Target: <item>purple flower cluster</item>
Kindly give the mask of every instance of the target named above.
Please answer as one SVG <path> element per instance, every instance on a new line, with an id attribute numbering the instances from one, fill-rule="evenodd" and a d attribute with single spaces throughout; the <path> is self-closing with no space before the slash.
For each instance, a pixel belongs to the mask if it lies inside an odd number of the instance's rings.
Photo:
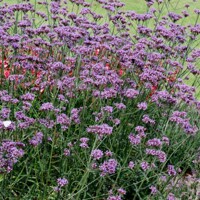
<path id="1" fill-rule="evenodd" d="M 103 152 L 99 149 L 94 149 L 96 150 L 92 150 L 91 155 L 91 156 L 94 160 L 98 160 L 102 158 L 103 156 Z"/>
<path id="2" fill-rule="evenodd" d="M 198 130 L 197 126 L 193 125 L 190 124 L 190 119 L 185 117 L 188 115 L 186 114 L 188 113 L 184 112 L 174 111 L 169 119 L 171 121 L 181 125 L 181 126 L 184 130 L 186 133 L 191 134 L 195 134 Z"/>
<path id="3" fill-rule="evenodd" d="M 71 118 L 70 116 L 71 121 L 74 121 L 74 123 L 79 124 L 80 124 L 80 120 L 79 113 L 81 110 L 81 108 L 77 109 L 75 108 L 71 110 Z"/>
<path id="4" fill-rule="evenodd" d="M 62 188 L 68 184 L 68 180 L 65 178 L 58 178 L 57 181 L 57 185 L 59 185 L 53 188 L 55 192 L 57 192 L 61 191 Z"/>
<path id="5" fill-rule="evenodd" d="M 40 110 L 45 111 L 51 111 L 55 108 L 54 107 L 52 103 L 43 103 L 40 108 Z"/>
<path id="6" fill-rule="evenodd" d="M 122 110 L 122 109 L 126 109 L 126 105 L 125 105 L 122 103 L 115 103 L 115 107 L 116 105 L 117 109 Z"/>
<path id="7" fill-rule="evenodd" d="M 20 96 L 20 98 L 24 101 L 33 101 L 35 97 L 35 95 L 31 93 L 27 93 L 25 94 Z"/>
<path id="8" fill-rule="evenodd" d="M 146 102 L 142 102 L 138 104 L 137 107 L 141 110 L 146 110 L 147 108 L 147 103 Z"/>
<path id="9" fill-rule="evenodd" d="M 166 160 L 166 156 L 165 152 L 164 152 L 160 150 L 150 149 L 146 149 L 146 154 L 148 155 L 152 155 L 157 157 L 161 163 L 165 162 Z"/>
<path id="10" fill-rule="evenodd" d="M 33 138 L 29 140 L 29 144 L 30 144 L 35 147 L 42 143 L 43 135 L 43 133 L 41 132 L 39 132 L 34 135 L 36 136 L 33 136 Z"/>
<path id="11" fill-rule="evenodd" d="M 136 135 L 130 134 L 128 138 L 129 138 L 131 144 L 135 145 L 139 145 L 141 142 L 141 137 L 138 135 Z"/>
<path id="12" fill-rule="evenodd" d="M 100 135 L 98 136 L 110 135 L 112 134 L 113 128 L 107 124 L 103 124 L 101 125 L 96 125 L 90 126 L 87 128 L 87 132 L 90 133 L 94 133 Z"/>
<path id="13" fill-rule="evenodd" d="M 61 125 L 61 128 L 64 130 L 66 130 L 69 126 L 71 122 L 70 118 L 65 114 L 63 113 L 59 114 L 57 114 L 56 119 L 56 123 Z"/>
<path id="14" fill-rule="evenodd" d="M 126 194 L 126 190 L 122 189 L 124 188 L 120 188 L 117 190 L 120 195 L 125 195 Z"/>
<path id="15" fill-rule="evenodd" d="M 137 132 L 140 137 L 146 137 L 146 133 L 145 135 L 146 128 L 142 126 L 136 126 L 135 129 L 136 133 Z"/>
<path id="16" fill-rule="evenodd" d="M 129 168 L 132 169 L 133 169 L 135 165 L 133 161 L 130 161 L 128 165 Z"/>
<path id="17" fill-rule="evenodd" d="M 142 161 L 140 165 L 143 171 L 146 171 L 150 168 L 149 163 L 148 163 L 145 161 L 143 161 L 143 163 Z"/>
<path id="18" fill-rule="evenodd" d="M 70 156 L 71 153 L 69 149 L 64 149 L 64 155 L 66 156 Z"/>
<path id="19" fill-rule="evenodd" d="M 83 148 L 88 148 L 89 147 L 88 144 L 89 138 L 82 137 L 84 138 L 80 138 L 80 143 L 81 141 L 80 147 Z"/>
<path id="20" fill-rule="evenodd" d="M 152 119 L 148 116 L 150 115 L 144 115 L 142 121 L 147 124 L 147 123 L 151 124 L 155 124 L 155 120 Z"/>
<path id="21" fill-rule="evenodd" d="M 160 139 L 154 138 L 155 139 L 151 139 L 147 141 L 147 146 L 152 146 L 161 147 L 162 145 L 162 141 Z"/>
<path id="22" fill-rule="evenodd" d="M 6 108 L 2 108 L 0 115 L 1 115 L 1 118 L 6 119 L 8 119 L 10 115 L 10 111 L 11 113 L 10 109 Z"/>
<path id="23" fill-rule="evenodd" d="M 122 200 L 121 196 L 119 195 L 116 196 L 112 195 L 108 197 L 107 200 Z"/>
<path id="24" fill-rule="evenodd" d="M 57 183 L 59 187 L 63 187 L 68 184 L 68 180 L 64 178 L 58 178 L 57 181 Z"/>
<path id="25" fill-rule="evenodd" d="M 125 92 L 124 96 L 132 99 L 132 98 L 136 98 L 139 94 L 140 93 L 136 90 L 131 88 L 128 88 Z"/>
<path id="26" fill-rule="evenodd" d="M 177 173 L 173 165 L 168 165 L 168 174 L 171 176 L 175 176 Z"/>
<path id="27" fill-rule="evenodd" d="M 23 149 L 22 148 L 26 145 L 20 142 L 7 141 L 3 141 L 1 144 L 0 149 L 0 173 L 8 173 L 12 171 L 13 169 L 14 164 L 18 162 L 19 158 L 23 157 L 24 153 Z"/>
<path id="28" fill-rule="evenodd" d="M 150 188 L 152 196 L 153 195 L 157 194 L 158 191 L 156 187 L 154 186 L 151 186 Z"/>
<path id="29" fill-rule="evenodd" d="M 101 171 L 101 176 L 104 176 L 108 174 L 112 174 L 115 173 L 118 163 L 115 159 L 109 159 L 109 160 L 102 162 L 104 163 L 99 166 L 99 170 Z"/>
<path id="30" fill-rule="evenodd" d="M 174 194 L 173 193 L 169 193 L 167 197 L 167 200 L 175 200 L 176 198 Z"/>

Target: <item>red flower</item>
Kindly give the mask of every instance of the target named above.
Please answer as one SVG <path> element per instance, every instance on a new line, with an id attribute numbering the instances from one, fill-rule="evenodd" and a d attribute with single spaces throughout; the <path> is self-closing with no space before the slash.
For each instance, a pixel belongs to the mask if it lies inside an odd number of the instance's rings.
<path id="1" fill-rule="evenodd" d="M 158 88 L 158 87 L 159 86 L 155 85 L 151 87 L 151 91 L 149 95 L 147 97 L 147 101 L 149 98 L 150 97 L 155 93 Z"/>
<path id="2" fill-rule="evenodd" d="M 40 77 L 41 73 L 41 71 L 38 71 L 36 75 L 38 79 Z"/>
<path id="3" fill-rule="evenodd" d="M 73 71 L 70 71 L 68 75 L 71 77 L 72 75 L 73 77 Z"/>
<path id="4" fill-rule="evenodd" d="M 34 77 L 35 73 L 35 70 L 31 70 L 31 73 Z"/>
<path id="5" fill-rule="evenodd" d="M 5 58 L 3 62 L 4 68 L 7 68 L 8 66 L 8 62 Z M 2 65 L 2 60 L 0 60 L 0 68 Z"/>
<path id="6" fill-rule="evenodd" d="M 124 74 L 124 70 L 122 69 L 121 68 L 118 72 L 119 76 L 125 75 Z"/>
<path id="7" fill-rule="evenodd" d="M 4 75 L 6 79 L 8 78 L 10 74 L 10 70 L 8 69 L 9 70 L 4 70 Z"/>
<path id="8" fill-rule="evenodd" d="M 100 51 L 100 49 L 96 49 L 95 52 L 95 56 L 98 56 Z"/>
<path id="9" fill-rule="evenodd" d="M 106 63 L 106 69 L 108 70 L 112 69 L 111 68 L 109 63 Z"/>

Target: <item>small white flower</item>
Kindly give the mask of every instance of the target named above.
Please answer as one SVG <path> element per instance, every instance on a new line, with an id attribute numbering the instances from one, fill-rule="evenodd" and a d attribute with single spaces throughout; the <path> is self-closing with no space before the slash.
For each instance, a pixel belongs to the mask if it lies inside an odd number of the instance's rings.
<path id="1" fill-rule="evenodd" d="M 12 122 L 10 121 L 3 121 L 3 124 L 6 128 L 9 127 Z"/>

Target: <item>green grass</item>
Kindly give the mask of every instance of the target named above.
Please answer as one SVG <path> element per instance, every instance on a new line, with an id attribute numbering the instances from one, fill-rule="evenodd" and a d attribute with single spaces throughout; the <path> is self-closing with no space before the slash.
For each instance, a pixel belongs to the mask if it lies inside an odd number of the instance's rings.
<path id="1" fill-rule="evenodd" d="M 187 20 L 190 22 L 191 22 L 192 24 L 196 17 L 195 18 L 195 13 L 192 11 L 195 9 L 200 9 L 200 1 L 198 0 L 196 1 L 198 2 L 193 2 L 193 0 L 170 0 L 169 3 L 170 4 L 168 9 L 173 12 L 175 12 L 180 13 L 184 8 L 185 3 L 190 5 L 189 9 L 190 16 Z M 124 10 L 134 10 L 139 13 L 143 13 L 147 10 L 147 6 L 146 5 L 145 0 L 120 0 L 125 3 L 125 4 Z M 96 10 L 96 11 L 101 13 L 103 14 L 101 7 L 99 7 L 99 4 L 94 1 L 96 0 L 88 0 L 88 2 L 92 2 L 93 6 Z M 21 0 L 4 0 L 4 1 L 0 3 L 0 5 L 1 5 L 6 2 L 8 4 L 14 4 L 22 2 Z M 46 10 L 43 5 L 36 5 L 37 11 L 44 11 Z M 39 2 L 39 0 L 30 0 L 31 3 Z M 47 0 L 47 2 L 52 2 L 49 0 Z"/>

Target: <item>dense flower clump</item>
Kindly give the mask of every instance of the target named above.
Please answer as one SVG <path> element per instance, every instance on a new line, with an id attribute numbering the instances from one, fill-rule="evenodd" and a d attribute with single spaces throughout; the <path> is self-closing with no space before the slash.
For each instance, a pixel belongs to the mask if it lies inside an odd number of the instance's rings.
<path id="1" fill-rule="evenodd" d="M 13 170 L 13 165 L 18 162 L 18 159 L 22 157 L 24 154 L 24 152 L 22 148 L 22 147 L 26 146 L 23 143 L 19 142 L 8 141 L 4 141 L 1 143 L 0 150 L 0 173 L 8 172 L 6 173 L 8 173 Z"/>
<path id="2" fill-rule="evenodd" d="M 9 4 L 4 0 L 0 0 L 0 165 L 0 193 L 3 199 L 106 199 L 110 200 L 133 199 L 175 199 L 180 196 L 186 199 L 195 199 L 197 195 L 197 189 L 191 190 L 184 184 L 180 185 L 178 181 L 189 174 L 193 176 L 198 172 L 200 159 L 199 153 L 200 129 L 200 102 L 198 98 L 200 70 L 199 66 L 200 52 L 199 48 L 200 26 L 199 22 L 200 10 L 196 9 L 192 12 L 196 19 L 191 25 L 186 23 L 191 14 L 190 4 L 186 4 L 182 12 L 176 13 L 170 1 L 166 0 L 141 0 L 148 12 L 138 13 L 132 10 L 127 10 L 124 3 L 117 0 L 102 0 L 88 1 L 84 0 L 54 1 L 34 1 L 19 0 L 17 4 Z M 101 8 L 101 12 L 96 11 L 96 7 Z M 196 189 L 198 179 L 194 180 Z"/>

